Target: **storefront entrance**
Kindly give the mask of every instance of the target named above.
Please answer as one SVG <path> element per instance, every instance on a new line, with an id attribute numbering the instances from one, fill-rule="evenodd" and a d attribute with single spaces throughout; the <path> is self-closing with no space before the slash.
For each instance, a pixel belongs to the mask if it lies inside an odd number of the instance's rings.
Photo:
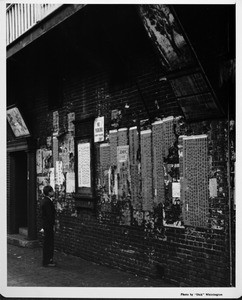
<path id="1" fill-rule="evenodd" d="M 26 152 L 22 151 L 14 153 L 15 163 L 15 186 L 14 186 L 16 211 L 15 217 L 16 231 L 18 232 L 20 227 L 21 228 L 27 228 L 28 226 L 28 215 L 27 194 L 27 156 Z"/>
<path id="2" fill-rule="evenodd" d="M 36 218 L 36 186 L 35 182 L 36 178 L 35 169 L 35 150 L 30 148 L 26 142 L 20 142 L 16 142 L 8 145 L 8 163 L 7 186 L 8 193 L 7 198 L 7 232 L 10 234 L 24 234 L 29 239 L 34 239 L 37 237 Z"/>

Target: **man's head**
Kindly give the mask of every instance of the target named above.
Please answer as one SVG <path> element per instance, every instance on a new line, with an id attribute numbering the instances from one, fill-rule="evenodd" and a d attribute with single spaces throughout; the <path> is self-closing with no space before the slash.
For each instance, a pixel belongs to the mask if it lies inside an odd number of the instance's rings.
<path id="1" fill-rule="evenodd" d="M 43 192 L 45 196 L 53 196 L 54 194 L 54 192 L 52 186 L 48 185 L 49 186 L 45 186 L 43 189 Z"/>

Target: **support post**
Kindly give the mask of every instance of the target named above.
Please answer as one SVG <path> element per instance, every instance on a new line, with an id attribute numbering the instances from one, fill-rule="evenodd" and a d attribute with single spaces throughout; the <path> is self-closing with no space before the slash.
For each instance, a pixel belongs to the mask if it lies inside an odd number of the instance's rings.
<path id="1" fill-rule="evenodd" d="M 31 150 L 28 150 L 27 153 L 27 193 L 28 213 L 28 239 L 36 239 L 37 237 L 37 226 L 36 209 L 37 205 L 36 201 L 36 162 L 35 151 Z"/>

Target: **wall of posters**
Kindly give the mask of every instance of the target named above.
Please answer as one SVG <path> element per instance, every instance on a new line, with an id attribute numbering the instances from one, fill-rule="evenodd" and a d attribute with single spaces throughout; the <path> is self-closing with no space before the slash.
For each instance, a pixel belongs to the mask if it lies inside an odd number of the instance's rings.
<path id="1" fill-rule="evenodd" d="M 90 188 L 91 186 L 91 178 L 90 159 L 90 143 L 80 143 L 79 142 L 77 152 L 78 150 L 78 187 L 86 187 Z"/>

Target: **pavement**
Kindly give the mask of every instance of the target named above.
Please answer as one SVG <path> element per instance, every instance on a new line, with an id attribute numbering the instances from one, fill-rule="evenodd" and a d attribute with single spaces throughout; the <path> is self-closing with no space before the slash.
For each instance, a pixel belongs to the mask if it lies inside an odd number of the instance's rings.
<path id="1" fill-rule="evenodd" d="M 171 285 L 159 279 L 141 277 L 136 274 L 127 273 L 118 269 L 114 269 L 107 266 L 97 264 L 72 255 L 68 255 L 56 250 L 54 256 L 57 266 L 53 268 L 47 268 L 42 266 L 42 248 L 29 248 L 8 244 L 7 247 L 7 286 L 10 287 L 172 287 Z"/>

